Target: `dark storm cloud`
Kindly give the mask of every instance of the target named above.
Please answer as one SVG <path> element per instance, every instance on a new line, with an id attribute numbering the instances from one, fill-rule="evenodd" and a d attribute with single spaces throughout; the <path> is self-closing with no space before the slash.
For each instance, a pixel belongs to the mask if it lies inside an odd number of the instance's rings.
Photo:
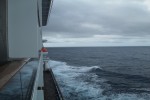
<path id="1" fill-rule="evenodd" d="M 62 37 L 91 37 L 95 35 L 113 35 L 134 36 L 143 36 L 150 35 L 150 11 L 144 2 L 146 0 L 54 0 L 54 3 L 52 11 L 48 25 L 44 30 L 46 35 L 54 36 L 58 35 Z"/>

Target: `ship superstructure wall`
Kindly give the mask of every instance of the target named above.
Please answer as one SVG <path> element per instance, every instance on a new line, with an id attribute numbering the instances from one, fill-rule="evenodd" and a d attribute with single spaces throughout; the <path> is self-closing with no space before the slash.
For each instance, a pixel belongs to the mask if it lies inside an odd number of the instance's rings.
<path id="1" fill-rule="evenodd" d="M 8 0 L 8 44 L 9 58 L 15 59 L 13 58 L 22 58 L 27 57 L 31 58 L 33 57 L 37 58 L 39 54 L 39 51 L 42 47 L 42 35 L 41 37 L 42 31 L 41 24 L 40 26 L 42 19 L 42 11 L 41 13 L 42 7 L 42 0 Z"/>
<path id="2" fill-rule="evenodd" d="M 7 8 L 6 10 L 6 4 L 7 0 L 0 0 L 0 64 L 1 64 L 7 61 L 7 37 L 6 39 L 7 35 L 7 33 L 6 30 L 7 32 L 6 27 L 6 16 L 7 18 L 6 12 Z"/>
<path id="3" fill-rule="evenodd" d="M 39 52 L 43 45 L 42 42 L 42 27 L 45 26 L 46 26 L 50 8 L 50 5 L 52 0 L 0 0 L 0 64 L 6 61 L 11 60 L 22 58 L 35 58 L 39 57 Z M 44 24 L 43 26 L 43 22 L 44 20 Z"/>

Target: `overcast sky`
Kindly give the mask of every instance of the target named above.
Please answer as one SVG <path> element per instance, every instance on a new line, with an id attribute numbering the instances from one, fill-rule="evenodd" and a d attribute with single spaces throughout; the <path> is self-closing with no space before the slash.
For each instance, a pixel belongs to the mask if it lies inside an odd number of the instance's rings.
<path id="1" fill-rule="evenodd" d="M 48 42 L 44 44 L 46 45 L 45 46 L 55 47 L 72 46 L 150 46 L 150 0 L 54 0 L 53 7 L 48 23 L 48 24 L 43 30 L 43 38 L 48 40 Z"/>

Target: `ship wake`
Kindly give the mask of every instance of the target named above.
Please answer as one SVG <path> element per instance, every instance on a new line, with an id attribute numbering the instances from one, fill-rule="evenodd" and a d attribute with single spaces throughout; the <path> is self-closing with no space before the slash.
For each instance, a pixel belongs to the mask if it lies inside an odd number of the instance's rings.
<path id="1" fill-rule="evenodd" d="M 53 71 L 60 87 L 60 88 L 65 100 L 149 100 L 150 96 L 149 91 L 149 89 L 143 88 L 138 89 L 140 90 L 135 89 L 133 90 L 139 91 L 141 92 L 134 92 L 136 91 L 130 92 L 114 92 L 116 91 L 113 86 L 108 77 L 101 77 L 100 76 L 100 75 L 96 73 L 103 73 L 107 76 L 109 72 L 103 71 L 103 69 L 99 66 L 79 66 L 81 67 L 67 65 L 67 63 L 58 61 L 51 60 L 50 59 L 49 64 Z M 130 87 L 128 87 L 128 90 L 130 90 Z M 110 73 L 110 77 L 111 75 L 113 73 Z M 102 74 L 101 76 L 103 76 Z"/>

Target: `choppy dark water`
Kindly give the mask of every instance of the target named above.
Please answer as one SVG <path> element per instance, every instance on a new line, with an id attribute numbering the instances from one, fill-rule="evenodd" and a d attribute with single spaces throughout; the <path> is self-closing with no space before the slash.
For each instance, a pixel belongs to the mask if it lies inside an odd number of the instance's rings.
<path id="1" fill-rule="evenodd" d="M 63 94 L 66 100 L 150 100 L 150 47 L 91 47 L 87 47 L 83 48 L 49 48 L 49 56 L 52 60 L 49 63 L 52 68 L 57 79 Z"/>

